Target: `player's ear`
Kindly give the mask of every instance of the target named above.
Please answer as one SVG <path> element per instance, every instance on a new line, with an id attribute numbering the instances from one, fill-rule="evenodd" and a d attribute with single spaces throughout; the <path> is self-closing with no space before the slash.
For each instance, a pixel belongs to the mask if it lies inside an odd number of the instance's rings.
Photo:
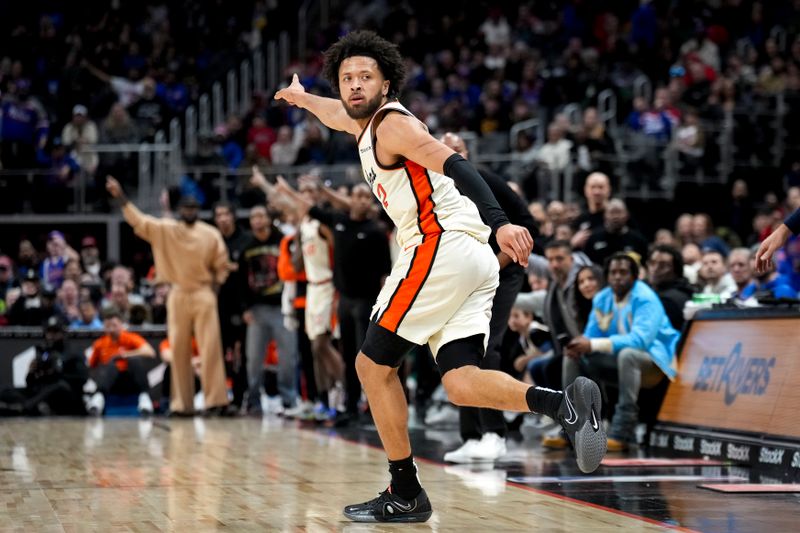
<path id="1" fill-rule="evenodd" d="M 387 95 L 389 91 L 390 82 L 387 80 L 386 79 L 383 83 L 383 87 L 382 92 L 383 96 L 387 96 Z"/>

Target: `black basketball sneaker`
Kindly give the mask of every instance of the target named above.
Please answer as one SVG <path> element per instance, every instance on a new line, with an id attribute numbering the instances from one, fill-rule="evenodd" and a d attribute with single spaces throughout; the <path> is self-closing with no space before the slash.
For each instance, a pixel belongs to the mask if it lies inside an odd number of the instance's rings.
<path id="1" fill-rule="evenodd" d="M 586 377 L 578 377 L 573 383 L 566 387 L 558 414 L 558 419 L 571 441 L 576 452 L 578 467 L 583 473 L 590 473 L 596 470 L 606 453 L 607 449 L 607 437 L 600 417 L 602 400 L 600 390 L 596 383 Z"/>
<path id="2" fill-rule="evenodd" d="M 390 492 L 390 487 L 379 493 L 378 497 L 365 503 L 346 506 L 343 512 L 346 517 L 357 522 L 426 522 L 432 514 L 432 507 L 424 489 L 412 500 L 408 501 Z"/>

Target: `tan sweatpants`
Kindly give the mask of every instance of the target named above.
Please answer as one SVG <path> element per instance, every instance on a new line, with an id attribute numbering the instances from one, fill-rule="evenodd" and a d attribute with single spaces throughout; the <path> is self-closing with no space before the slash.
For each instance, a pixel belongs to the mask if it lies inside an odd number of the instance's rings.
<path id="1" fill-rule="evenodd" d="M 218 311 L 216 294 L 209 288 L 205 288 L 189 291 L 173 285 L 168 297 L 167 306 L 168 335 L 173 354 L 173 361 L 171 365 L 171 391 L 170 410 L 176 412 L 189 412 L 193 411 L 194 381 L 194 374 L 191 362 L 191 341 L 193 332 L 196 338 L 201 360 L 200 379 L 205 399 L 205 407 L 209 408 L 228 404 Z"/>

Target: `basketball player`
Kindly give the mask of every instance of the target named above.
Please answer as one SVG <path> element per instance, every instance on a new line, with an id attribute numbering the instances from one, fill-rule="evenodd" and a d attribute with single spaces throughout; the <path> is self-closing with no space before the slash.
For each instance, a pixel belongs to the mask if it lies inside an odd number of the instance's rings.
<path id="1" fill-rule="evenodd" d="M 307 94 L 295 74 L 290 86 L 277 92 L 274 97 L 310 111 L 329 127 L 356 136 L 364 175 L 374 194 L 397 226 L 400 253 L 372 311 L 371 322 L 356 365 L 389 462 L 391 485 L 374 500 L 345 507 L 344 516 L 359 522 L 423 522 L 431 516 L 432 506 L 418 479 L 407 430 L 408 410 L 397 370 L 405 354 L 415 345 L 428 344 L 439 368 L 449 399 L 456 405 L 542 413 L 561 421 L 575 446 L 579 468 L 586 473 L 595 470 L 606 451 L 606 436 L 600 423 L 601 395 L 596 383 L 580 377 L 563 393 L 526 385 L 501 372 L 479 368 L 488 340 L 492 301 L 498 282 L 499 263 L 486 241 L 493 230 L 500 250 L 524 267 L 533 244 L 529 231 L 510 224 L 480 175 L 465 159 L 430 135 L 426 127 L 397 101 L 405 73 L 403 60 L 395 46 L 372 32 L 356 31 L 344 36 L 325 53 L 325 76 L 340 94 L 340 100 Z M 481 222 L 482 214 L 490 227 Z"/>
<path id="2" fill-rule="evenodd" d="M 324 226 L 317 220 L 304 213 L 299 229 L 302 257 L 308 283 L 306 297 L 305 329 L 308 337 L 311 342 L 317 376 L 317 386 L 319 391 L 332 393 L 329 400 L 329 406 L 335 410 L 339 409 L 340 403 L 344 401 L 344 362 L 341 355 L 332 344 L 331 340 L 335 291 L 333 283 L 332 259 L 333 255 L 332 248 L 333 237 L 330 228 Z M 300 187 L 300 192 L 310 203 L 315 204 L 319 202 L 319 194 L 316 182 L 304 179 Z"/>

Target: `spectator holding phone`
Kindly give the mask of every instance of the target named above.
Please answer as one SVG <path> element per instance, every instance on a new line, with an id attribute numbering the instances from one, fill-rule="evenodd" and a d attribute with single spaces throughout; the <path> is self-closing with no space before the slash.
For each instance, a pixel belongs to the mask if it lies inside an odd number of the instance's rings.
<path id="1" fill-rule="evenodd" d="M 675 353 L 680 334 L 672 327 L 658 295 L 646 284 L 638 279 L 639 265 L 631 255 L 619 252 L 610 256 L 605 265 L 605 276 L 609 285 L 595 297 L 584 335 L 574 338 L 565 348 L 564 382 L 578 377 L 578 363 L 599 383 L 615 383 L 619 388 L 619 396 L 609 432 L 608 451 L 624 451 L 635 439 L 635 427 L 638 421 L 638 397 L 641 389 L 655 387 L 666 377 L 673 380 L 677 374 Z"/>

